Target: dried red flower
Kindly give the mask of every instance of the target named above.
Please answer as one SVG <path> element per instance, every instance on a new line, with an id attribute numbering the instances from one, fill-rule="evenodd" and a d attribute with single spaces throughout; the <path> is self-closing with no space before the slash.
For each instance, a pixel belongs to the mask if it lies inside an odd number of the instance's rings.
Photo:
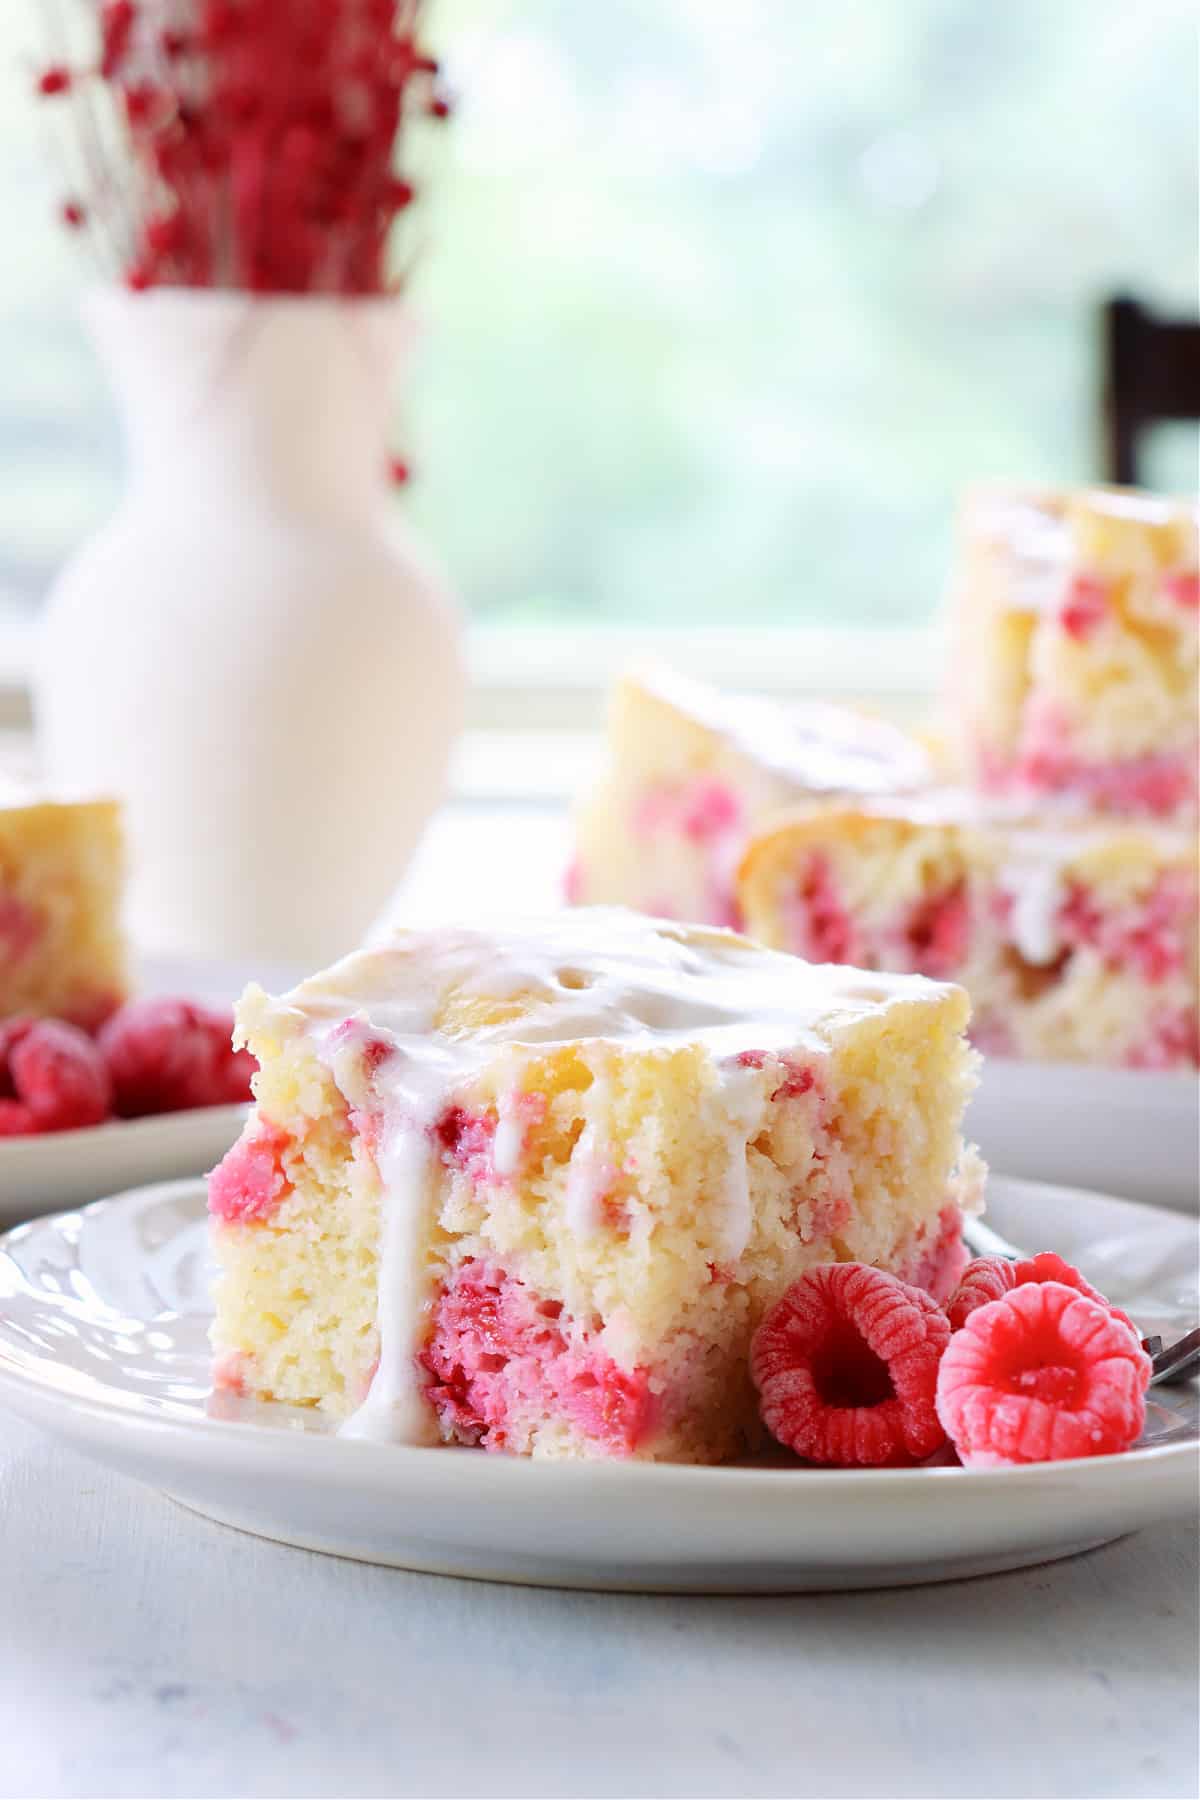
<path id="1" fill-rule="evenodd" d="M 124 60 L 128 50 L 136 15 L 132 0 L 106 0 L 100 12 L 101 54 L 100 71 L 105 80 L 112 80 Z"/>
<path id="2" fill-rule="evenodd" d="M 72 73 L 65 65 L 55 64 L 46 68 L 39 77 L 37 83 L 37 92 L 45 98 L 65 94 L 71 90 L 73 83 Z"/>
<path id="3" fill-rule="evenodd" d="M 238 26 L 238 8 L 227 0 L 208 0 L 201 10 L 200 35 L 209 47 L 220 45 L 236 33 Z"/>
<path id="4" fill-rule="evenodd" d="M 378 293 L 388 291 L 387 253 L 391 226 L 417 199 L 414 184 L 396 164 L 406 133 L 421 116 L 444 120 L 452 103 L 435 85 L 440 65 L 417 40 L 425 0 L 191 0 L 185 15 L 156 32 L 161 58 L 143 57 L 138 26 L 148 13 L 139 0 L 103 0 L 96 12 L 98 43 L 94 60 L 76 69 L 61 61 L 42 71 L 38 91 L 53 95 L 93 81 L 107 88 L 124 127 L 128 168 L 91 167 L 96 187 L 127 199 L 126 237 L 134 247 L 122 277 L 134 290 L 158 284 L 239 287 L 261 292 Z M 71 199 L 62 209 L 68 224 L 82 223 L 84 203 Z M 83 149 L 95 156 L 95 134 L 88 132 Z"/>
<path id="5" fill-rule="evenodd" d="M 182 245 L 186 236 L 186 221 L 181 213 L 176 212 L 148 219 L 145 229 L 144 238 L 146 247 L 157 257 L 168 255 Z"/>
<path id="6" fill-rule="evenodd" d="M 151 121 L 157 111 L 162 111 L 165 105 L 170 105 L 154 87 L 147 83 L 140 83 L 126 88 L 123 93 L 123 100 L 126 117 L 130 126 L 144 125 Z"/>

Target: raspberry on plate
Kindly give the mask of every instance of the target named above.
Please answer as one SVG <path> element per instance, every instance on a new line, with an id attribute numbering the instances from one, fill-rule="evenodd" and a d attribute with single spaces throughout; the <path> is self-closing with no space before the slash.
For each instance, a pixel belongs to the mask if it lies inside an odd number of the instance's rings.
<path id="1" fill-rule="evenodd" d="M 9 1060 L 12 1050 L 36 1023 L 36 1016 L 31 1014 L 15 1014 L 0 1019 L 0 1096 L 11 1098 L 14 1091 L 9 1070 Z"/>
<path id="2" fill-rule="evenodd" d="M 1058 1282 L 1105 1306 L 1114 1317 L 1130 1328 L 1140 1343 L 1141 1335 L 1127 1314 L 1110 1303 L 1105 1296 L 1090 1284 L 1078 1269 L 1054 1252 L 1042 1252 L 1033 1257 L 1014 1262 L 995 1256 L 977 1258 L 966 1267 L 958 1286 L 946 1306 L 952 1330 L 958 1331 L 977 1307 L 999 1299 L 1017 1287 L 1029 1283 Z"/>
<path id="3" fill-rule="evenodd" d="M 937 1415 L 965 1465 L 997 1466 L 1079 1458 L 1122 1452 L 1135 1443 L 1143 1428 L 1151 1362 L 1129 1330 L 1103 1302 L 1059 1281 L 1026 1282 L 971 1312 L 943 1355 L 937 1377 Z"/>
<path id="4" fill-rule="evenodd" d="M 22 1103 L 13 1098 L 0 1099 L 0 1138 L 28 1136 L 36 1133 L 38 1129 L 37 1123 L 30 1109 Z"/>
<path id="5" fill-rule="evenodd" d="M 772 1307 L 752 1341 L 751 1370 L 765 1424 L 779 1441 L 808 1461 L 842 1467 L 914 1464 L 933 1454 L 945 1441 L 934 1403 L 938 1364 L 951 1335 L 943 1309 L 925 1292 L 862 1263 L 834 1263 L 810 1268 Z"/>
<path id="6" fill-rule="evenodd" d="M 60 1020 L 17 1018 L 6 1021 L 0 1033 L 0 1135 L 6 1136 L 84 1128 L 103 1122 L 111 1112 L 111 1084 L 105 1064 L 94 1042 L 79 1028 Z"/>
<path id="7" fill-rule="evenodd" d="M 153 997 L 127 1003 L 100 1031 L 98 1042 L 112 1079 L 116 1113 L 127 1118 L 250 1100 L 249 1079 L 255 1065 L 249 1053 L 232 1049 L 233 1018 L 231 1009 L 216 1009 L 179 998 Z"/>

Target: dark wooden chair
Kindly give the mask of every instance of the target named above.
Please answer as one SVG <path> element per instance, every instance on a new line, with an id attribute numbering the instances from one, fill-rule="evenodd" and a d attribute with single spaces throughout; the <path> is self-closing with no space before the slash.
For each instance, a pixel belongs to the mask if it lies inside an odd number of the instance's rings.
<path id="1" fill-rule="evenodd" d="M 1104 309 L 1104 400 L 1105 480 L 1135 486 L 1139 480 L 1139 445 L 1146 429 L 1160 422 L 1200 420 L 1200 321 L 1158 318 L 1129 296 L 1110 299 Z"/>

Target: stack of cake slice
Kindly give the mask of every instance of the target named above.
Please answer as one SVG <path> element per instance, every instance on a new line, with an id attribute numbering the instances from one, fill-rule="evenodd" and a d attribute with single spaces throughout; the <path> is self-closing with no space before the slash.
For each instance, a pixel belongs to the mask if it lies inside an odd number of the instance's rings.
<path id="1" fill-rule="evenodd" d="M 696 695 L 653 711 L 634 684 L 614 708 L 610 772 L 596 800 L 580 814 L 578 885 L 587 896 L 623 901 L 661 913 L 740 922 L 763 942 L 813 958 L 964 981 L 974 999 L 976 1040 L 997 1055 L 1160 1068 L 1197 1064 L 1196 935 L 1197 610 L 1200 597 L 1196 506 L 1105 489 L 1046 496 L 993 490 L 972 495 L 966 508 L 946 687 L 957 764 L 937 771 L 913 739 L 831 708 L 808 715 L 822 750 L 780 775 L 786 716 L 768 706 Z M 715 722 L 753 716 L 755 731 Z M 854 754 L 857 733 L 871 754 Z"/>
<path id="2" fill-rule="evenodd" d="M 966 773 L 981 789 L 1037 803 L 1058 799 L 1090 812 L 1192 819 L 1196 810 L 1198 741 L 1197 693 L 1200 604 L 1196 506 L 1125 491 L 1089 490 L 1071 494 L 1030 494 L 985 490 L 971 496 L 964 510 L 947 699 Z"/>
<path id="3" fill-rule="evenodd" d="M 948 696 L 966 771 L 978 787 L 1031 801 L 1062 799 L 1091 812 L 1147 817 L 1196 817 L 1196 627 L 1200 621 L 1200 577 L 1194 505 L 1115 490 L 1089 490 L 1065 495 L 980 491 L 966 503 Z"/>

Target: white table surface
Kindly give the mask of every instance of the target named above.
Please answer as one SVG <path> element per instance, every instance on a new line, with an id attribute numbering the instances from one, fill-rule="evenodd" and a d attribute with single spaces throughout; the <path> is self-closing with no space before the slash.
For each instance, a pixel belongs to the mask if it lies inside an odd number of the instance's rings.
<path id="1" fill-rule="evenodd" d="M 607 1596 L 480 1584 L 353 1564 L 245 1537 L 196 1517 L 6 1421 L 0 1455 L 4 1579 L 0 1584 L 0 1794 L 6 1796 L 696 1796 L 1087 1796 L 1195 1797 L 1198 1777 L 1196 1745 L 1197 1539 L 1192 1525 L 1165 1526 L 1047 1569 L 937 1587 L 866 1594 L 734 1599 Z"/>
<path id="2" fill-rule="evenodd" d="M 231 1533 L 74 1456 L 6 1417 L 0 1417 L 0 1797 L 339 1796 L 882 1796 L 1001 1800 L 1007 1796 L 1196 1796 L 1197 1542 L 1194 1523 L 1162 1527 L 1047 1569 L 928 1589 L 769 1599 L 619 1597 L 475 1584 L 341 1562 Z M 472 844 L 490 838 L 493 905 L 518 904 L 532 870 L 515 851 L 512 823 L 501 814 L 472 822 Z M 462 840 L 450 818 L 433 830 L 407 888 L 415 912 L 437 907 Z M 546 818 L 519 834 L 546 884 L 561 861 L 562 826 Z"/>

